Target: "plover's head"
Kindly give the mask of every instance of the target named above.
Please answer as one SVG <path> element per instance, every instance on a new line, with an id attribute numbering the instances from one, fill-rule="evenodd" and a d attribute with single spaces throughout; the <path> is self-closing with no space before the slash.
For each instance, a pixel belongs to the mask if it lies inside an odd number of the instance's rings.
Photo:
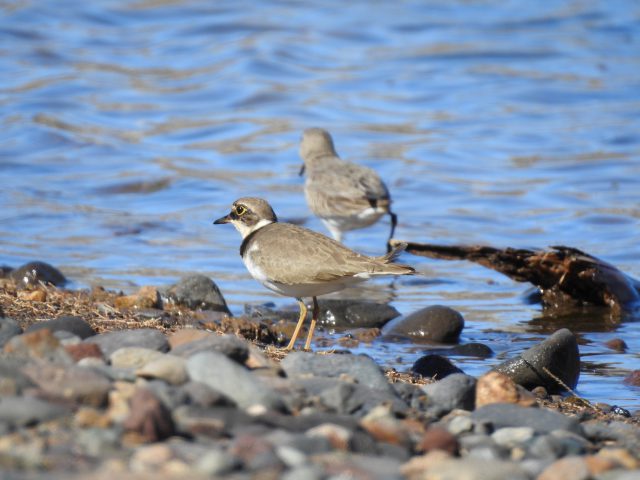
<path id="1" fill-rule="evenodd" d="M 271 223 L 277 222 L 277 217 L 269 203 L 263 199 L 252 197 L 244 197 L 235 201 L 232 206 L 230 213 L 225 216 L 214 221 L 214 224 L 218 224 L 231 223 L 240 233 L 244 239 L 253 232 Z"/>

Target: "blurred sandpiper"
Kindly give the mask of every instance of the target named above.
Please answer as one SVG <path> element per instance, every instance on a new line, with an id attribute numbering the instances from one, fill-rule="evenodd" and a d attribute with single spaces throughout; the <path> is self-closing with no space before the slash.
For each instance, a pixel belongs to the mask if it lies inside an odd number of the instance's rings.
<path id="1" fill-rule="evenodd" d="M 390 241 L 393 236 L 397 222 L 397 215 L 391 211 L 391 199 L 388 189 L 377 173 L 370 168 L 342 160 L 336 152 L 331 135 L 326 130 L 319 128 L 311 128 L 304 131 L 300 147 L 300 155 L 304 163 L 300 172 L 301 175 L 306 174 L 304 190 L 307 202 L 312 212 L 320 218 L 337 241 L 342 241 L 344 232 L 369 226 L 373 224 L 386 214 L 390 215 L 391 225 L 389 239 L 387 243 L 387 252 L 391 251 Z"/>

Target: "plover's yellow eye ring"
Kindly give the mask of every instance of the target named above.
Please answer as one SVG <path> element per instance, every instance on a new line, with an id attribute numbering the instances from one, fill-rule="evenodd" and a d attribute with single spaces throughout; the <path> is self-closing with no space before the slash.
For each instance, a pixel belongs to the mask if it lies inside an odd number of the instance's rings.
<path id="1" fill-rule="evenodd" d="M 242 205 L 237 205 L 235 209 L 235 213 L 239 216 L 240 216 L 244 215 L 247 211 L 246 207 L 245 207 Z"/>

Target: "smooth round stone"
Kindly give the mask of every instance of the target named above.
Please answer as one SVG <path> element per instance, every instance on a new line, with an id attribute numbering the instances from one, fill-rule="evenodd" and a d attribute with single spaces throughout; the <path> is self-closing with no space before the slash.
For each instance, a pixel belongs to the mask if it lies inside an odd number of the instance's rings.
<path id="1" fill-rule="evenodd" d="M 228 452 L 217 449 L 213 449 L 205 454 L 195 463 L 195 470 L 200 473 L 210 476 L 221 476 L 231 472 L 240 467 L 241 463 L 240 459 L 228 453 Z"/>
<path id="2" fill-rule="evenodd" d="M 281 480 L 297 480 L 301 479 L 308 480 L 321 480 L 327 478 L 326 474 L 325 474 L 320 466 L 313 464 L 308 464 L 289 469 L 282 475 Z"/>
<path id="3" fill-rule="evenodd" d="M 145 378 L 154 378 L 163 380 L 172 385 L 178 385 L 184 383 L 188 380 L 188 376 L 186 372 L 186 359 L 174 355 L 162 354 L 158 358 L 152 359 L 136 371 L 136 375 Z"/>
<path id="4" fill-rule="evenodd" d="M 459 435 L 463 433 L 470 432 L 473 430 L 473 422 L 468 416 L 464 415 L 458 415 L 450 420 L 446 427 L 448 431 L 454 435 Z"/>
<path id="5" fill-rule="evenodd" d="M 535 433 L 534 429 L 530 427 L 504 427 L 506 428 L 501 428 L 493 432 L 491 436 L 498 445 L 508 448 L 513 448 L 522 444 L 532 439 Z"/>
<path id="6" fill-rule="evenodd" d="M 449 354 L 453 355 L 468 356 L 481 358 L 485 358 L 493 356 L 494 352 L 491 348 L 484 344 L 475 342 L 459 345 L 453 347 L 449 350 Z"/>
<path id="7" fill-rule="evenodd" d="M 95 332 L 88 322 L 77 316 L 62 316 L 55 319 L 48 320 L 31 324 L 26 330 L 26 332 L 30 332 L 42 329 L 48 329 L 53 332 L 64 331 L 69 332 L 83 339 L 93 336 Z"/>
<path id="8" fill-rule="evenodd" d="M 471 414 L 471 418 L 476 422 L 482 422 L 491 424 L 496 429 L 507 427 L 530 427 L 534 429 L 536 433 L 549 433 L 555 430 L 564 430 L 582 435 L 582 429 L 580 423 L 574 418 L 566 416 L 552 410 L 529 407 L 523 407 L 512 404 L 489 404 L 474 410 Z"/>
<path id="9" fill-rule="evenodd" d="M 191 309 L 196 310 L 196 309 L 218 311 L 230 314 L 227 304 L 218 287 L 211 279 L 203 275 L 191 275 L 183 278 L 166 292 L 166 297 L 169 302 L 185 306 Z"/>
<path id="10" fill-rule="evenodd" d="M 54 334 L 55 338 L 57 338 L 62 346 L 64 346 L 68 354 L 69 352 L 66 347 L 70 345 L 78 345 L 82 342 L 81 338 L 74 334 L 65 330 L 55 331 Z"/>
<path id="11" fill-rule="evenodd" d="M 562 393 L 566 391 L 565 387 L 545 371 L 545 368 L 571 388 L 576 388 L 580 371 L 580 358 L 576 336 L 566 328 L 554 332 L 550 337 L 528 349 L 517 357 L 502 363 L 494 368 L 494 370 L 507 375 L 516 383 L 529 390 L 539 386 L 545 387 L 549 393 Z"/>
<path id="12" fill-rule="evenodd" d="M 37 331 L 26 333 L 12 337 L 4 347 L 4 353 L 17 358 L 48 362 L 63 365 L 72 365 L 74 361 L 50 330 L 46 329 L 42 329 Z"/>
<path id="13" fill-rule="evenodd" d="M 22 370 L 25 366 L 25 362 L 24 359 L 10 356 L 0 356 L 0 379 L 6 382 L 4 386 L 8 388 L 7 392 L 3 392 L 3 395 L 12 395 L 16 393 L 19 393 L 26 389 L 34 386 L 34 383 L 24 374 Z"/>
<path id="14" fill-rule="evenodd" d="M 79 403 L 99 407 L 106 403 L 108 393 L 111 387 L 111 383 L 107 377 L 93 370 L 75 365 L 71 366 L 64 366 L 49 364 L 29 364 L 23 368 L 23 372 L 46 393 L 52 397 L 63 400 L 69 400 Z"/>
<path id="15" fill-rule="evenodd" d="M 426 378 L 432 378 L 437 380 L 441 380 L 449 375 L 456 373 L 464 373 L 461 369 L 457 367 L 448 359 L 440 355 L 434 354 L 430 354 L 422 357 L 415 361 L 411 368 L 411 372 L 421 375 Z"/>
<path id="16" fill-rule="evenodd" d="M 569 480 L 588 480 L 592 478 L 587 465 L 583 458 L 575 456 L 569 456 L 558 460 L 547 467 L 543 471 L 537 478 L 536 480 L 556 480 L 560 479 Z"/>
<path id="17" fill-rule="evenodd" d="M 68 408 L 42 400 L 31 397 L 19 396 L 0 396 L 0 423 L 4 423 L 17 427 L 28 426 L 62 416 L 70 412 Z"/>
<path id="18" fill-rule="evenodd" d="M 137 369 L 142 367 L 148 363 L 161 357 L 165 354 L 153 349 L 138 347 L 123 347 L 113 352 L 109 357 L 111 365 L 115 368 L 128 368 Z"/>
<path id="19" fill-rule="evenodd" d="M 287 376 L 291 377 L 312 375 L 322 377 L 339 377 L 344 375 L 356 380 L 360 384 L 376 389 L 391 390 L 390 385 L 379 366 L 369 357 L 365 355 L 342 354 L 336 355 L 320 355 L 312 353 L 295 351 L 290 353 L 282 360 L 281 365 Z"/>
<path id="20" fill-rule="evenodd" d="M 35 261 L 26 264 L 10 272 L 9 276 L 16 284 L 20 288 L 36 287 L 40 282 L 57 286 L 63 286 L 67 281 L 63 274 L 56 268 L 45 262 Z"/>
<path id="21" fill-rule="evenodd" d="M 105 332 L 84 340 L 85 343 L 94 343 L 98 345 L 106 358 L 110 357 L 112 353 L 121 348 L 126 347 L 140 347 L 165 352 L 169 350 L 169 344 L 164 334 L 159 330 L 147 328 L 133 329 Z"/>
<path id="22" fill-rule="evenodd" d="M 416 342 L 439 343 L 456 343 L 464 326 L 464 320 L 461 314 L 455 310 L 449 307 L 438 305 L 434 305 L 419 310 L 405 317 L 402 317 L 387 324 L 383 330 L 383 334 L 387 336 L 399 336 L 408 337 Z"/>
<path id="23" fill-rule="evenodd" d="M 18 325 L 16 321 L 10 318 L 0 318 L 0 348 L 1 348 L 14 337 L 22 333 L 22 328 Z"/>
<path id="24" fill-rule="evenodd" d="M 455 409 L 473 410 L 475 401 L 475 392 L 476 378 L 460 373 L 456 373 L 434 383 L 423 386 L 422 390 L 428 395 L 426 409 L 429 414 L 438 417 L 443 415 Z"/>
<path id="25" fill-rule="evenodd" d="M 223 335 L 218 335 L 210 332 L 206 336 L 178 345 L 171 350 L 172 355 L 188 358 L 200 352 L 214 351 L 222 353 L 231 359 L 241 364 L 245 362 L 249 356 L 249 344 L 245 340 L 241 339 L 234 335 L 227 334 Z"/>
<path id="26" fill-rule="evenodd" d="M 275 410 L 284 410 L 284 404 L 280 395 L 270 388 L 268 384 L 244 367 L 233 361 L 223 354 L 215 351 L 207 351 L 195 354 L 187 359 L 187 371 L 191 380 L 201 382 L 231 398 L 242 408 L 248 408 L 256 404 Z"/>
<path id="27" fill-rule="evenodd" d="M 323 325 L 340 328 L 380 328 L 389 321 L 401 315 L 395 308 L 387 304 L 381 303 L 336 299 L 324 299 L 319 301 L 319 306 L 320 310 L 318 322 Z"/>

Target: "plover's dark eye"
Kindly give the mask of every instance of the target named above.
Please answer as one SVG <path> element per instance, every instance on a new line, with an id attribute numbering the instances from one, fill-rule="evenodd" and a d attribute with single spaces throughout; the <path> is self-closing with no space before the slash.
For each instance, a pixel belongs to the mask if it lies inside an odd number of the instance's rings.
<path id="1" fill-rule="evenodd" d="M 246 207 L 245 207 L 242 205 L 238 205 L 235 209 L 235 213 L 240 216 L 245 214 L 247 211 Z"/>

